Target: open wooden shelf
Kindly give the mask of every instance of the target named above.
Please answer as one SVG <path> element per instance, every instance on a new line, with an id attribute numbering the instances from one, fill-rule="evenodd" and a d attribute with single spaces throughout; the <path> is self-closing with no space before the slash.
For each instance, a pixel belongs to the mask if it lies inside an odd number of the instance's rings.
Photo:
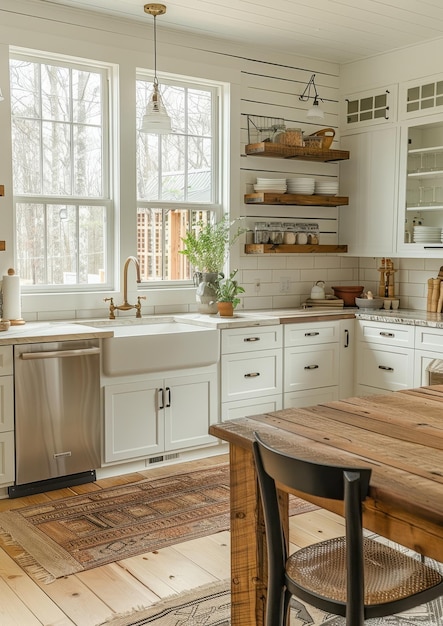
<path id="1" fill-rule="evenodd" d="M 348 249 L 348 245 L 317 245 L 305 244 L 301 245 L 283 244 L 245 244 L 245 254 L 280 254 L 303 253 L 346 253 Z"/>
<path id="2" fill-rule="evenodd" d="M 347 205 L 349 201 L 349 197 L 339 196 L 311 195 L 305 195 L 282 193 L 271 193 L 255 192 L 257 193 L 245 194 L 244 198 L 245 204 L 290 205 L 313 206 L 326 206 L 324 207 Z"/>
<path id="3" fill-rule="evenodd" d="M 5 245 L 5 241 L 0 241 L 0 251 L 5 251 L 6 247 Z"/>
<path id="4" fill-rule="evenodd" d="M 260 142 L 262 143 L 249 144 L 245 146 L 246 155 L 283 158 L 288 159 L 296 159 L 310 161 L 324 162 L 345 160 L 349 159 L 349 151 L 341 150 L 309 150 L 309 148 L 291 146 L 269 142 Z"/>

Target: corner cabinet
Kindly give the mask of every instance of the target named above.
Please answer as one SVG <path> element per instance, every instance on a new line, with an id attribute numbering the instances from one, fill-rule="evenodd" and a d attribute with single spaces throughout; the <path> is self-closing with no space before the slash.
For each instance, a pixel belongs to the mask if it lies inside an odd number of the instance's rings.
<path id="1" fill-rule="evenodd" d="M 269 142 L 260 142 L 262 143 L 249 144 L 245 146 L 245 152 L 247 156 L 272 157 L 290 160 L 298 160 L 325 163 L 345 160 L 349 159 L 349 150 L 311 150 L 305 147 L 291 146 Z M 271 193 L 251 193 L 244 196 L 244 204 L 264 205 L 324 207 L 336 207 L 348 204 L 348 196 L 307 195 L 283 193 L 279 194 Z M 292 245 L 258 244 L 245 244 L 245 254 L 306 253 L 347 252 L 347 245 Z"/>
<path id="2" fill-rule="evenodd" d="M 398 129 L 394 126 L 373 129 L 374 128 L 341 137 L 341 143 L 355 154 L 357 158 L 340 164 L 340 186 L 350 198 L 349 206 L 339 208 L 339 240 L 348 242 L 348 253 L 357 256 L 384 256 L 395 255 L 396 245 L 397 215 L 396 209 L 397 199 L 398 164 Z"/>
<path id="3" fill-rule="evenodd" d="M 208 434 L 209 426 L 218 421 L 217 365 L 181 373 L 177 372 L 165 373 L 160 377 L 139 377 L 132 381 L 104 385 L 104 413 L 105 419 L 104 460 L 106 464 L 148 457 L 217 443 L 217 439 Z"/>
<path id="4" fill-rule="evenodd" d="M 428 256 L 441 257 L 443 253 L 442 231 L 443 223 L 443 116 L 429 116 L 424 124 L 410 123 L 404 125 L 401 130 L 400 194 L 399 201 L 400 210 L 398 224 L 398 250 L 406 256 Z"/>

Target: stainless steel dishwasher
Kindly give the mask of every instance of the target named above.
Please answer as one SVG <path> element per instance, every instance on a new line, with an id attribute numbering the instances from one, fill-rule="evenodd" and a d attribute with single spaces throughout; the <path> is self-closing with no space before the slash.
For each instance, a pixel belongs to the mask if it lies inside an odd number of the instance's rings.
<path id="1" fill-rule="evenodd" d="M 9 496 L 14 497 L 95 480 L 95 469 L 100 466 L 101 432 L 100 401 L 100 344 L 98 339 L 89 339 L 18 345 L 14 346 L 15 397 L 16 477 L 15 485 L 9 488 Z"/>

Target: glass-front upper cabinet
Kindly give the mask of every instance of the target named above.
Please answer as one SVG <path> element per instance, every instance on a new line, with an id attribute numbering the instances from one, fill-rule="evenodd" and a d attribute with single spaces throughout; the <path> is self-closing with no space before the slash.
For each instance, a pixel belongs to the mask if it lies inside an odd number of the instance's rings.
<path id="1" fill-rule="evenodd" d="M 438 121 L 430 121 L 425 124 L 405 126 L 402 129 L 402 144 L 400 170 L 400 179 L 402 183 L 399 196 L 400 207 L 404 206 L 404 212 L 399 211 L 400 219 L 398 235 L 398 251 L 421 257 L 426 250 L 426 256 L 441 256 L 443 252 L 443 241 L 442 237 L 443 221 L 443 117 Z"/>

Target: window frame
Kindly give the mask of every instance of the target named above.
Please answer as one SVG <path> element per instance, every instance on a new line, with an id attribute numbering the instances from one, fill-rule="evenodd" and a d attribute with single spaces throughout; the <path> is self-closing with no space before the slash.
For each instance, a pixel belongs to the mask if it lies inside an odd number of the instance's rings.
<path id="1" fill-rule="evenodd" d="M 13 192 L 13 205 L 15 262 L 17 266 L 18 249 L 16 215 L 16 207 L 20 204 L 40 204 L 44 205 L 65 204 L 77 207 L 84 205 L 89 206 L 103 206 L 105 210 L 105 222 L 103 236 L 105 240 L 104 253 L 104 261 L 106 281 L 102 283 L 62 284 L 43 284 L 29 285 L 25 283 L 21 285 L 22 292 L 28 294 L 39 294 L 44 293 L 57 294 L 65 294 L 81 292 L 105 292 L 114 289 L 114 265 L 112 261 L 114 249 L 115 202 L 113 196 L 111 164 L 113 162 L 111 129 L 114 125 L 110 117 L 113 109 L 111 99 L 113 91 L 112 85 L 113 77 L 113 65 L 98 61 L 82 59 L 66 54 L 58 54 L 15 47 L 10 47 L 9 60 L 21 60 L 42 65 L 49 64 L 73 70 L 94 72 L 101 75 L 101 128 L 102 132 L 101 145 L 102 163 L 101 167 L 102 185 L 102 195 L 91 196 L 44 194 L 17 194 Z M 36 118 L 41 124 L 44 120 L 40 110 L 40 116 Z M 68 122 L 72 129 L 75 124 L 71 118 Z M 71 145 L 71 157 L 75 146 Z M 40 149 L 42 145 L 42 134 L 40 140 Z M 13 117 L 11 112 L 11 125 Z"/>
<path id="2" fill-rule="evenodd" d="M 211 176 L 212 200 L 208 202 L 171 201 L 139 199 L 136 192 L 136 213 L 140 209 L 158 209 L 164 212 L 179 209 L 190 211 L 208 211 L 217 221 L 221 219 L 225 212 L 224 208 L 223 187 L 221 183 L 223 175 L 223 161 L 222 157 L 223 145 L 222 133 L 223 121 L 223 112 L 222 108 L 224 85 L 221 81 L 211 81 L 189 77 L 165 75 L 159 76 L 159 88 L 164 84 L 192 89 L 207 89 L 212 95 L 212 114 L 211 135 L 213 143 L 212 153 Z M 158 280 L 147 279 L 142 281 L 140 287 L 147 290 L 154 289 L 177 288 L 188 288 L 195 284 L 192 276 L 188 279 L 172 280 L 163 278 Z M 154 72 L 138 68 L 136 72 L 136 83 L 140 81 L 153 82 Z M 141 120 L 137 119 L 137 142 L 140 132 L 140 124 Z M 167 252 L 163 248 L 163 261 Z M 138 177 L 138 163 L 136 163 L 136 174 Z M 165 237 L 165 231 L 163 231 L 162 241 Z M 190 223 L 192 223 L 192 214 L 190 214 Z M 161 177 L 161 167 L 158 175 Z"/>

